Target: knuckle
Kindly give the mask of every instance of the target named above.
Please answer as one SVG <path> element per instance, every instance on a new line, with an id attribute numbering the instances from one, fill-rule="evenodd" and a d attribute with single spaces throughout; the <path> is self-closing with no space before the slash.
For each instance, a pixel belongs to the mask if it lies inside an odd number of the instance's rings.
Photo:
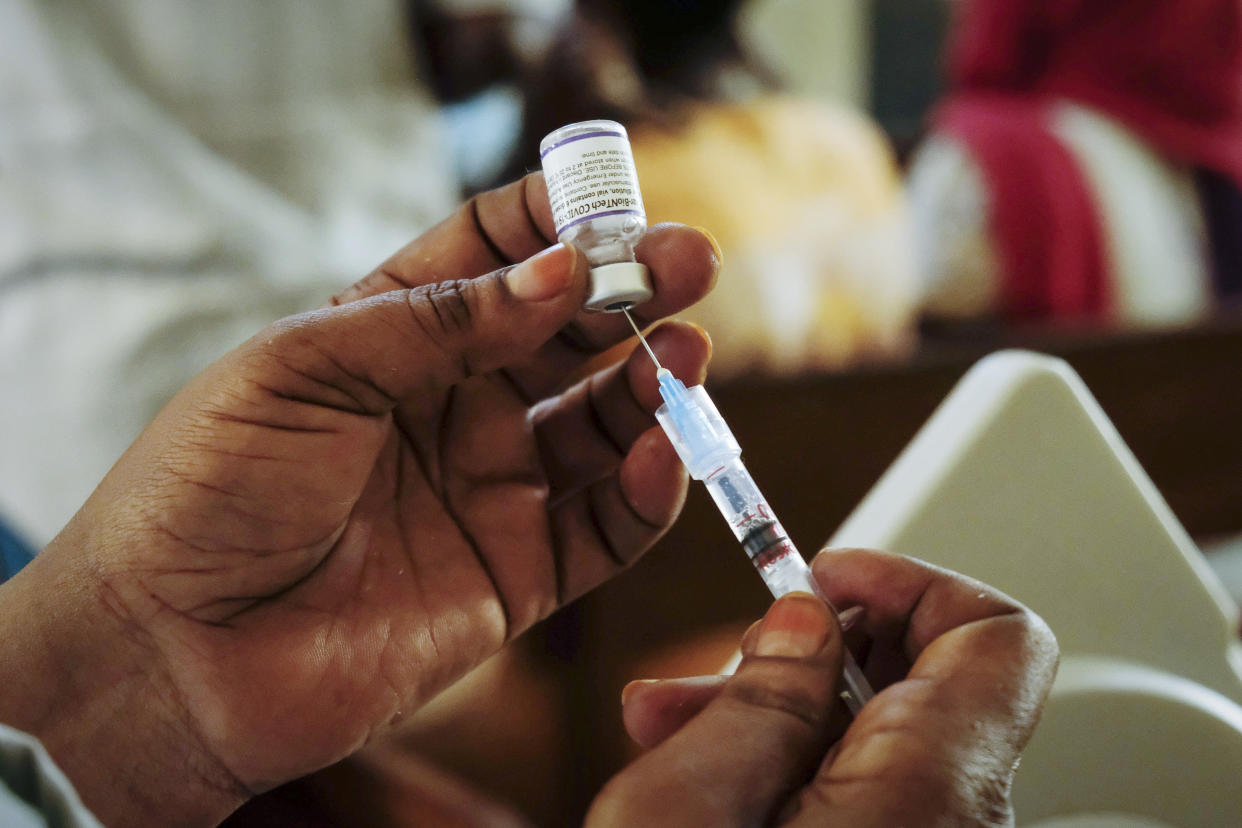
<path id="1" fill-rule="evenodd" d="M 1010 826 L 1014 824 L 1014 816 L 1010 794 L 1011 790 L 1012 773 L 994 773 L 985 774 L 975 781 L 965 816 L 974 816 L 975 821 L 962 821 L 967 825 L 981 824 L 987 826 Z"/>
<path id="2" fill-rule="evenodd" d="M 308 350 L 307 345 L 313 338 L 314 332 L 304 313 L 278 320 L 270 324 L 239 349 L 237 353 L 242 362 L 243 370 L 266 369 L 270 364 L 304 359 Z"/>
<path id="3" fill-rule="evenodd" d="M 735 681 L 725 686 L 724 696 L 753 710 L 794 720 L 799 725 L 812 728 L 822 727 L 826 720 L 830 707 L 825 701 L 799 687 L 768 682 Z"/>
<path id="4" fill-rule="evenodd" d="M 912 763 L 903 766 L 898 762 L 885 774 L 871 780 L 873 786 L 881 789 L 905 791 L 905 796 L 882 805 L 885 821 L 897 824 L 936 826 L 940 828 L 1006 828 L 1014 824 L 1014 813 L 1012 808 L 1010 775 L 963 768 L 952 762 L 944 762 L 934 767 Z M 818 779 L 814 785 L 815 793 L 832 802 L 833 790 L 823 790 L 823 785 Z"/>
<path id="5" fill-rule="evenodd" d="M 415 320 L 423 330 L 436 339 L 452 338 L 470 329 L 477 300 L 477 287 L 472 280 L 459 279 L 431 284 L 410 291 L 407 301 Z"/>
<path id="6" fill-rule="evenodd" d="M 949 826 L 984 826 L 999 828 L 1013 825 L 1014 817 L 1010 795 L 1010 775 L 992 771 L 981 771 L 968 769 L 958 769 L 956 773 L 942 773 L 925 779 L 922 788 L 926 795 L 923 800 L 939 803 L 939 818 L 935 824 Z"/>
<path id="7" fill-rule="evenodd" d="M 910 722 L 907 732 L 916 738 L 903 740 L 901 753 L 890 758 L 877 781 L 910 792 L 930 824 L 950 826 L 1008 826 L 1013 824 L 1011 793 L 1017 754 L 1003 739 L 998 742 L 981 735 L 964 744 L 950 745 L 942 738 L 927 732 L 922 724 Z"/>
<path id="8" fill-rule="evenodd" d="M 1029 644 L 1032 650 L 1041 654 L 1054 664 L 1059 658 L 1059 644 L 1053 631 L 1043 618 L 1034 612 L 1024 607 L 1022 614 Z"/>
<path id="9" fill-rule="evenodd" d="M 1060 656 L 1059 645 L 1055 635 L 1047 623 L 1038 614 L 1019 604 L 1017 611 L 1004 618 L 1010 638 L 1009 648 L 1016 655 L 1015 670 L 1020 672 L 1028 694 L 1040 700 L 1046 696 L 1056 675 Z"/>

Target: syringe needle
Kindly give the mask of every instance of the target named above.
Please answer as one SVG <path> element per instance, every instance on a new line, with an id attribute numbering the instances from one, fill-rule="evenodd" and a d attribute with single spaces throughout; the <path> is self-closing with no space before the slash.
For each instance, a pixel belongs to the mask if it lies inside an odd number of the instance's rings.
<path id="1" fill-rule="evenodd" d="M 623 308 L 622 311 L 634 330 L 637 336 L 639 341 L 655 364 L 658 370 L 664 367 L 662 366 L 631 315 L 628 308 Z"/>

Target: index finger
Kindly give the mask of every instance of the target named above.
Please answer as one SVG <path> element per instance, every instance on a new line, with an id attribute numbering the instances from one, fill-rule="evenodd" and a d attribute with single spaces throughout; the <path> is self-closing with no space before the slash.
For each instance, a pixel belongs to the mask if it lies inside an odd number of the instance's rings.
<path id="1" fill-rule="evenodd" d="M 829 599 L 839 611 L 857 605 L 865 608 L 861 626 L 872 632 L 884 631 L 900 633 L 905 653 L 912 663 L 932 641 L 950 630 L 979 620 L 1011 614 L 1029 612 L 1020 603 L 982 582 L 904 555 L 861 549 L 824 550 L 812 561 L 812 573 Z"/>
<path id="2" fill-rule="evenodd" d="M 912 664 L 907 677 L 884 689 L 864 708 L 802 798 L 803 817 L 813 821 L 823 802 L 832 802 L 832 816 L 852 825 L 880 825 L 927 821 L 928 813 L 986 816 L 1008 808 L 1008 788 L 1014 766 L 1041 713 L 1055 673 L 1058 647 L 1044 622 L 1015 600 L 979 582 L 903 556 L 858 550 L 820 554 L 812 570 L 827 598 L 839 607 L 863 606 L 862 629 L 896 631 Z"/>
<path id="3" fill-rule="evenodd" d="M 522 261 L 557 242 L 542 173 L 532 173 L 519 180 L 496 189 L 473 196 L 449 217 L 403 247 L 366 276 L 335 297 L 332 304 L 340 304 L 390 291 L 463 278 L 473 278 Z"/>
<path id="4" fill-rule="evenodd" d="M 453 215 L 397 252 L 374 271 L 332 300 L 335 305 L 388 291 L 461 278 L 471 278 L 526 260 L 556 241 L 543 175 L 536 171 L 509 185 L 474 196 Z M 651 227 L 636 249 L 637 259 L 649 267 L 654 296 L 633 311 L 642 327 L 680 311 L 702 298 L 713 287 L 720 260 L 714 241 L 699 230 L 676 224 L 662 224 Z M 505 372 L 530 403 L 542 397 L 586 361 L 632 334 L 622 314 L 582 311 L 549 343 L 525 363 L 509 367 Z"/>

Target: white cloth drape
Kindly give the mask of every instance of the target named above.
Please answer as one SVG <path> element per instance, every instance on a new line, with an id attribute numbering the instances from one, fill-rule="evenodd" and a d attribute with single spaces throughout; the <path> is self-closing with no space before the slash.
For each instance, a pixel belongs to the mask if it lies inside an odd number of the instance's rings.
<path id="1" fill-rule="evenodd" d="M 453 209 L 458 193 L 436 110 L 416 80 L 407 28 L 398 0 L 3 0 L 0 4 L 0 513 L 36 543 L 45 542 L 64 523 L 155 411 L 199 369 L 277 317 L 314 307 Z"/>

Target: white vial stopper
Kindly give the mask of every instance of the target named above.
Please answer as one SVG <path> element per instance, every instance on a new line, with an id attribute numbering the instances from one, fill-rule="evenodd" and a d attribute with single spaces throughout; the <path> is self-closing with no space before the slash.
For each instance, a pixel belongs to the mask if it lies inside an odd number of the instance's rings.
<path id="1" fill-rule="evenodd" d="M 591 283 L 589 295 L 584 304 L 587 309 L 600 311 L 619 311 L 648 300 L 653 294 L 651 287 L 648 268 L 644 265 L 636 262 L 620 262 L 590 268 Z"/>
<path id="2" fill-rule="evenodd" d="M 593 120 L 563 126 L 546 136 L 541 143 L 540 154 L 558 239 L 583 251 L 591 268 L 591 288 L 584 307 L 599 311 L 618 311 L 645 301 L 653 296 L 648 269 L 635 261 L 634 248 L 646 230 L 646 217 L 626 129 L 615 121 Z"/>

